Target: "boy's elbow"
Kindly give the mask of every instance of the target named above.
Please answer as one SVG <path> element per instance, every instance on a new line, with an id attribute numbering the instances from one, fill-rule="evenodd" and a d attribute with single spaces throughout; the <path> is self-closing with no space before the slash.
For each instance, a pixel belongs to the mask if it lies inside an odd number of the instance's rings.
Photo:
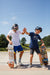
<path id="1" fill-rule="evenodd" d="M 7 35 L 6 39 L 10 38 L 9 37 L 9 35 Z"/>
<path id="2" fill-rule="evenodd" d="M 5 38 L 8 39 L 8 36 Z"/>

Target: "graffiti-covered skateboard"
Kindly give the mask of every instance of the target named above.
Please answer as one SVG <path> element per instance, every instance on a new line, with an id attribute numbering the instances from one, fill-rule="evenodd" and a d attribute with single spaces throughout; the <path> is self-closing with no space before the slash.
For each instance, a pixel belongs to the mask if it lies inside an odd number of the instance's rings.
<path id="1" fill-rule="evenodd" d="M 10 68 L 13 68 L 14 66 L 14 54 L 13 45 L 8 44 L 8 53 L 9 59 L 8 64 Z"/>
<path id="2" fill-rule="evenodd" d="M 48 63 L 48 57 L 46 49 L 46 47 L 41 45 L 40 50 L 42 57 L 42 61 L 44 65 L 47 65 Z"/>

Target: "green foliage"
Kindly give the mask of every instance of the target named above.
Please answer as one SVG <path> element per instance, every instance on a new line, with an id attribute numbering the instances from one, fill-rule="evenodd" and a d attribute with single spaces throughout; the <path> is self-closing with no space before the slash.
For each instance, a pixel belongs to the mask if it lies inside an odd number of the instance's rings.
<path id="1" fill-rule="evenodd" d="M 29 44 L 25 44 L 26 47 L 29 47 Z"/>
<path id="2" fill-rule="evenodd" d="M 43 38 L 43 39 L 46 46 L 50 46 L 50 35 Z"/>
<path id="3" fill-rule="evenodd" d="M 4 48 L 0 48 L 0 51 L 8 51 L 8 49 Z"/>
<path id="4" fill-rule="evenodd" d="M 29 50 L 29 46 L 26 45 L 28 44 L 24 45 L 21 44 L 22 48 L 25 50 Z"/>
<path id="5" fill-rule="evenodd" d="M 3 34 L 1 34 L 0 37 L 0 51 L 7 51 L 6 46 L 7 48 L 8 42 L 5 35 Z M 24 50 L 25 48 L 25 50 L 29 49 L 29 44 L 25 44 L 26 42 L 26 40 L 24 36 L 21 40 L 21 44 Z M 47 36 L 41 39 L 44 41 L 44 42 L 46 46 L 46 47 L 50 47 L 50 35 Z M 41 43 L 39 40 L 39 45 L 40 47 Z M 11 37 L 10 38 L 11 40 Z"/>
<path id="6" fill-rule="evenodd" d="M 26 40 L 24 36 L 21 40 L 21 44 L 24 45 L 26 42 Z"/>
<path id="7" fill-rule="evenodd" d="M 49 46 L 50 48 L 50 35 L 47 36 L 43 38 L 42 39 L 47 47 Z M 39 40 L 39 45 L 41 45 L 41 42 Z"/>
<path id="8" fill-rule="evenodd" d="M 0 37 L 0 48 L 4 48 L 7 47 L 8 43 L 8 42 L 5 35 L 3 34 L 1 34 Z"/>

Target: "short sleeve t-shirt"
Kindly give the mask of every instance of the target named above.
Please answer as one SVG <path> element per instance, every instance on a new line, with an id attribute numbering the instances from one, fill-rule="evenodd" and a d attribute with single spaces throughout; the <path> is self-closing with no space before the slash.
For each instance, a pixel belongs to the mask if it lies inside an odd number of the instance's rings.
<path id="1" fill-rule="evenodd" d="M 31 39 L 30 46 L 28 47 L 33 48 L 39 48 L 38 43 L 38 39 L 41 40 L 41 39 L 40 35 L 33 33 L 35 32 L 30 32 L 30 35 L 29 35 Z"/>
<path id="2" fill-rule="evenodd" d="M 13 46 L 17 46 L 20 45 L 20 40 L 19 35 L 22 33 L 19 31 L 14 32 L 13 30 L 10 30 L 8 34 L 8 35 L 12 37 Z"/>

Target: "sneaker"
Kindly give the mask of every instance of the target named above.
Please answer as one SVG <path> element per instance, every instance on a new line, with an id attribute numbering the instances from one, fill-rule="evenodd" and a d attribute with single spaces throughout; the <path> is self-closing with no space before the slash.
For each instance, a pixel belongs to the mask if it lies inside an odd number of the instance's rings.
<path id="1" fill-rule="evenodd" d="M 17 67 L 17 65 L 18 64 L 14 63 L 14 67 Z"/>
<path id="2" fill-rule="evenodd" d="M 40 65 L 42 66 L 40 67 L 45 69 L 47 67 L 44 65 Z"/>
<path id="3" fill-rule="evenodd" d="M 28 68 L 31 68 L 32 66 L 33 65 L 29 65 Z"/>
<path id="4" fill-rule="evenodd" d="M 20 61 L 18 64 L 19 66 L 23 66 L 23 65 Z"/>

